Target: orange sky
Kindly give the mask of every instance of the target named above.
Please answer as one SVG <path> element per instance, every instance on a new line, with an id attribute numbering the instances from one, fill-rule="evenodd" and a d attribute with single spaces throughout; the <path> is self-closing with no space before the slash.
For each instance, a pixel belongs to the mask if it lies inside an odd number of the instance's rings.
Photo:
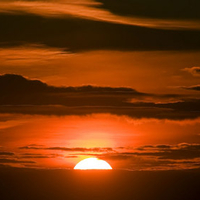
<path id="1" fill-rule="evenodd" d="M 25 46 L 18 48 L 12 48 L 0 49 L 1 72 L 3 73 L 20 74 L 26 77 L 39 79 L 52 85 L 63 86 L 75 86 L 91 84 L 94 85 L 109 86 L 116 87 L 121 85 L 131 87 L 143 92 L 166 93 L 181 93 L 192 92 L 190 91 L 184 91 L 178 87 L 183 86 L 197 85 L 199 82 L 199 77 L 193 75 L 184 69 L 191 69 L 192 67 L 200 65 L 200 55 L 199 51 L 190 52 L 164 51 L 127 52 L 113 51 L 95 51 L 75 54 L 65 52 L 61 49 L 51 48 L 46 48 L 42 46 Z"/>
<path id="2" fill-rule="evenodd" d="M 0 2 L 0 149 L 0 166 L 52 168 L 73 168 L 76 163 L 84 158 L 94 156 L 106 160 L 117 169 L 147 170 L 182 169 L 192 169 L 200 167 L 200 81 L 200 16 L 198 10 L 200 2 L 195 0 L 196 6 L 192 4 L 189 8 L 187 1 L 167 1 L 127 0 L 125 4 L 123 1 L 101 0 L 65 0 L 27 1 L 4 0 Z"/>
<path id="3" fill-rule="evenodd" d="M 105 114 L 96 114 L 85 116 L 62 116 L 64 117 L 46 116 L 16 115 L 4 115 L 11 119 L 0 123 L 1 135 L 1 151 L 7 151 L 14 152 L 16 159 L 21 157 L 22 161 L 27 161 L 31 160 L 37 163 L 30 164 L 34 167 L 54 167 L 71 168 L 79 161 L 84 158 L 89 157 L 89 154 L 94 154 L 105 155 L 111 153 L 112 155 L 123 154 L 123 152 L 134 152 L 134 149 L 147 145 L 174 145 L 184 143 L 189 143 L 194 144 L 200 142 L 199 127 L 200 126 L 199 119 L 193 120 L 185 120 L 179 121 L 151 119 L 134 119 L 124 116 L 120 117 L 115 115 Z M 129 166 L 129 160 L 117 160 L 115 161 L 109 161 L 117 167 L 124 165 Z M 100 148 L 100 151 L 90 150 L 92 148 Z M 37 158 L 45 155 L 50 158 Z M 75 148 L 82 148 L 86 150 L 80 151 Z M 102 148 L 112 148 L 112 150 L 106 150 Z M 18 165 L 23 166 L 23 164 L 14 164 L 14 166 Z"/>

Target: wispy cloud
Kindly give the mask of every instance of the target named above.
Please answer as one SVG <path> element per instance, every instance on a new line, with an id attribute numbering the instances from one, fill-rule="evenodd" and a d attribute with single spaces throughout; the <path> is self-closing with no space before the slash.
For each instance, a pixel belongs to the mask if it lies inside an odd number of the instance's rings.
<path id="1" fill-rule="evenodd" d="M 9 163 L 14 164 L 18 163 L 25 164 L 25 163 L 28 164 L 32 164 L 36 162 L 32 161 L 20 160 L 14 159 L 0 158 L 0 163 L 11 164 Z"/>
<path id="2" fill-rule="evenodd" d="M 129 147 L 113 148 L 109 147 L 105 148 L 96 147 L 94 148 L 86 148 L 74 147 L 70 148 L 64 147 L 40 147 L 36 145 L 30 145 L 22 147 L 19 147 L 20 151 L 35 151 L 39 152 L 44 150 L 49 151 L 58 152 L 56 151 L 69 152 L 73 153 L 64 156 L 64 158 L 71 159 L 77 158 L 80 156 L 94 157 L 94 156 L 107 161 L 112 164 L 117 168 L 122 166 L 131 170 L 173 170 L 192 169 L 196 169 L 200 167 L 200 144 L 196 143 L 181 143 L 175 145 L 165 144 L 151 145 L 147 145 L 136 147 Z M 40 159 L 44 159 L 57 158 L 62 156 L 57 154 L 52 154 L 36 153 L 38 154 L 30 153 L 26 153 L 21 155 L 18 160 L 14 159 L 2 159 L 2 163 L 8 164 L 11 163 L 33 163 L 35 162 L 20 160 L 24 158 Z"/>
<path id="3" fill-rule="evenodd" d="M 195 66 L 190 68 L 185 68 L 182 70 L 190 73 L 194 76 L 200 77 L 198 76 L 200 76 L 200 67 L 199 66 Z"/>
<path id="4" fill-rule="evenodd" d="M 29 44 L 29 45 L 20 46 L 11 48 L 0 48 L 0 56 L 1 66 L 6 65 L 15 66 L 20 64 L 21 65 L 32 65 L 40 63 L 41 64 L 47 62 L 51 62 L 51 61 L 56 59 L 60 59 L 60 60 L 67 57 L 70 53 L 65 50 L 67 49 L 58 48 L 54 48 L 46 47 L 42 45 L 33 44 Z"/>
<path id="5" fill-rule="evenodd" d="M 183 144 L 171 145 L 149 145 L 143 146 L 136 148 L 131 149 L 129 148 L 124 148 L 121 152 L 109 153 L 99 155 L 95 155 L 100 158 L 107 160 L 112 163 L 119 161 L 126 162 L 129 169 L 134 170 L 166 170 L 194 169 L 199 168 L 200 164 L 200 144 L 195 144 L 181 143 Z"/>
<path id="6" fill-rule="evenodd" d="M 187 86 L 181 87 L 184 89 L 198 91 L 200 91 L 200 85 L 194 85 L 192 86 Z"/>
<path id="7" fill-rule="evenodd" d="M 113 149 L 109 147 L 107 148 L 99 148 L 101 147 L 89 148 L 77 147 L 73 148 L 63 147 L 45 147 L 31 146 L 32 145 L 28 146 L 19 147 L 19 149 L 26 149 L 31 150 L 29 149 L 36 150 L 45 150 L 60 151 L 64 151 L 79 152 L 112 152 L 113 150 Z"/>
<path id="8" fill-rule="evenodd" d="M 18 1 L 0 2 L 0 12 L 13 13 L 28 13 L 40 15 L 46 17 L 57 17 L 61 18 L 66 17 L 73 16 L 86 19 L 93 20 L 115 23 L 128 25 L 148 27 L 154 28 L 165 29 L 193 29 L 200 30 L 200 25 L 199 21 L 191 20 L 179 20 L 159 19 L 136 17 L 127 17 L 114 14 L 109 11 L 96 6 L 100 4 L 94 1 L 89 0 L 87 1 L 75 1 L 75 3 L 69 2 L 70 1 L 65 2 L 61 1 L 59 2 L 49 1 L 51 2 L 37 1 Z"/>

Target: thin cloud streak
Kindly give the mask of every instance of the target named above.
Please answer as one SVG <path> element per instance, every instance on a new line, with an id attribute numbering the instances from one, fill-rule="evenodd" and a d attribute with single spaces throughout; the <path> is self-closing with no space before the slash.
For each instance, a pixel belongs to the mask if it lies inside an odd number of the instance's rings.
<path id="1" fill-rule="evenodd" d="M 193 86 L 184 86 L 181 88 L 189 90 L 200 91 L 200 85 L 195 85 Z"/>
<path id="2" fill-rule="evenodd" d="M 15 66 L 20 64 L 21 65 L 30 65 L 36 63 L 43 63 L 57 59 L 61 60 L 65 58 L 66 59 L 70 54 L 70 52 L 68 52 L 64 49 L 58 48 L 54 48 L 46 47 L 42 45 L 32 44 L 34 45 L 31 44 L 27 45 L 10 48 L 0 48 L 0 57 L 1 65 L 8 65 Z"/>
<path id="3" fill-rule="evenodd" d="M 132 17 L 127 17 L 116 15 L 112 13 L 107 10 L 98 8 L 93 6 L 99 4 L 91 1 L 79 4 L 75 3 L 76 4 L 68 3 L 44 2 L 36 1 L 32 2 L 26 1 L 15 1 L 11 2 L 0 2 L 0 13 L 15 13 L 19 14 L 27 13 L 34 14 L 46 17 L 56 17 L 60 18 L 72 16 L 81 18 L 85 19 L 101 21 L 112 23 L 122 24 L 127 25 L 147 27 L 161 29 L 175 29 L 179 30 L 184 29 L 200 30 L 200 22 L 197 20 L 169 20 L 148 18 Z"/>
<path id="4" fill-rule="evenodd" d="M 96 147 L 94 148 L 89 148 L 77 147 L 73 148 L 63 147 L 43 147 L 33 146 L 29 145 L 31 146 L 27 146 L 19 147 L 19 149 L 31 150 L 29 149 L 36 150 L 45 150 L 60 151 L 65 151 L 80 152 L 113 152 L 113 149 L 109 147 L 105 148 Z"/>

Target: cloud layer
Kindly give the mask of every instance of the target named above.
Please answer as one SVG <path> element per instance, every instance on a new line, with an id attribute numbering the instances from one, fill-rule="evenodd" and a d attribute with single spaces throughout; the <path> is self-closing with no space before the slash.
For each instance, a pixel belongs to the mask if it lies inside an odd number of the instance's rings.
<path id="1" fill-rule="evenodd" d="M 118 2 L 114 1 L 114 3 L 111 1 L 94 1 L 90 0 L 84 1 L 77 1 L 73 2 L 67 1 L 29 1 L 4 1 L 0 3 L 0 11 L 3 13 L 20 13 L 35 14 L 40 16 L 58 18 L 66 18 L 75 17 L 90 20 L 106 22 L 126 25 L 139 26 L 164 29 L 200 29 L 199 20 L 199 16 L 194 14 L 195 12 L 188 13 L 184 11 L 186 5 L 182 3 L 178 4 L 168 5 L 169 9 L 179 6 L 179 15 L 178 16 L 176 10 L 173 11 L 174 16 L 170 19 L 163 19 L 166 18 L 170 18 L 170 16 L 166 16 L 166 9 L 166 5 L 163 10 L 163 5 L 158 2 L 154 2 L 153 8 L 151 12 L 149 12 L 149 8 L 148 1 L 142 4 L 143 10 L 139 9 L 142 5 L 138 5 L 137 6 L 138 2 L 134 2 L 128 1 L 124 4 L 119 1 Z M 199 6 L 194 6 L 194 10 Z M 182 14 L 182 18 L 180 18 L 180 14 Z M 196 21 L 192 20 L 195 17 Z M 145 4 L 148 7 L 144 7 Z M 180 8 L 180 5 L 184 6 Z M 157 16 L 153 15 L 157 13 Z"/>
<path id="2" fill-rule="evenodd" d="M 129 50 L 195 50 L 199 50 L 200 46 L 200 32 L 197 30 L 160 30 L 143 27 L 120 24 L 115 24 L 102 21 L 95 21 L 86 19 L 74 18 L 44 18 L 44 17 L 32 14 L 23 15 L 19 14 L 1 14 L 0 17 L 1 26 L 0 39 L 0 47 L 13 46 L 15 47 L 20 45 L 35 44 L 43 44 L 50 47 L 63 48 L 69 51 L 76 52 L 94 50 Z"/>
<path id="3" fill-rule="evenodd" d="M 83 115 L 95 113 L 109 113 L 119 115 L 126 115 L 135 118 L 183 119 L 190 118 L 195 118 L 199 117 L 200 100 L 196 98 L 191 98 L 173 94 L 161 95 L 150 94 L 139 92 L 131 88 L 121 87 L 116 88 L 91 86 L 71 87 L 58 87 L 50 86 L 38 80 L 29 80 L 19 75 L 0 75 L 0 92 L 3 98 L 0 99 L 0 111 L 3 113 L 12 113 L 43 114 L 47 115 L 51 114 L 60 115 Z M 157 103 L 158 98 L 162 99 L 166 99 L 165 103 Z M 171 99 L 173 97 L 175 101 L 167 103 L 167 98 Z M 150 98 L 152 101 L 145 101 Z"/>
<path id="4" fill-rule="evenodd" d="M 107 161 L 117 169 L 122 167 L 126 169 L 135 171 L 142 170 L 175 170 L 196 169 L 200 169 L 200 144 L 190 143 L 180 143 L 182 144 L 172 145 L 166 144 L 150 145 L 140 146 L 136 148 L 134 147 L 126 147 L 110 148 L 112 147 L 102 148 L 98 147 L 90 148 L 75 147 L 71 148 L 65 147 L 52 147 L 32 145 L 24 146 L 19 148 L 21 152 L 16 155 L 12 155 L 2 157 L 0 154 L 0 163 L 4 165 L 12 166 L 31 167 L 35 168 L 39 166 L 39 160 L 44 160 L 75 159 L 84 156 L 94 157 L 94 156 Z"/>

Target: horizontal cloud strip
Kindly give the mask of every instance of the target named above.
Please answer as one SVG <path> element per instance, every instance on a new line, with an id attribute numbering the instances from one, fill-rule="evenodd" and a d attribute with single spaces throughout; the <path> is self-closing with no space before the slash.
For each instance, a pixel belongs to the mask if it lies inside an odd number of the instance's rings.
<path id="1" fill-rule="evenodd" d="M 200 50 L 200 30 L 163 30 L 147 28 L 143 27 L 109 23 L 107 22 L 94 21 L 85 19 L 73 18 L 45 18 L 41 16 L 33 15 L 5 14 L 1 14 L 0 17 L 1 30 L 0 35 L 0 47 L 24 45 L 25 44 L 43 44 L 50 47 L 64 48 L 68 51 L 76 52 L 92 50 L 170 50 Z"/>
<path id="2" fill-rule="evenodd" d="M 200 144 L 196 144 L 182 143 L 183 144 L 173 145 L 157 145 L 153 146 L 153 145 L 146 146 L 142 146 L 137 148 L 133 148 L 129 147 L 129 148 L 124 147 L 119 149 L 113 149 L 114 152 L 110 152 L 101 154 L 100 155 L 96 154 L 98 157 L 106 159 L 115 160 L 128 159 L 138 157 L 142 157 L 146 158 L 149 157 L 149 158 L 153 157 L 157 159 L 157 158 L 161 160 L 181 160 L 200 159 Z"/>
<path id="3" fill-rule="evenodd" d="M 41 150 L 45 150 L 60 151 L 65 151 L 80 152 L 108 152 L 113 151 L 113 149 L 109 147 L 107 148 L 98 148 L 100 147 L 92 148 L 86 148 L 78 147 L 74 148 L 60 147 L 46 147 L 30 146 L 32 145 L 29 146 L 19 147 L 19 149 L 28 149 Z"/>
<path id="4" fill-rule="evenodd" d="M 145 93 L 139 92 L 131 88 L 120 87 L 116 88 L 106 87 L 87 86 L 75 87 L 58 87 L 50 86 L 38 80 L 30 80 L 18 75 L 2 75 L 0 78 L 0 92 L 1 96 L 0 101 L 0 113 L 13 113 L 36 114 L 40 114 L 49 115 L 53 114 L 58 115 L 84 115 L 96 113 L 109 113 L 119 115 L 126 115 L 135 118 L 157 118 L 161 119 L 165 118 L 174 119 L 178 119 L 195 118 L 200 117 L 200 99 L 195 98 L 193 99 L 170 94 L 164 95 L 147 94 Z M 178 100 L 173 102 L 156 103 L 159 97 L 161 100 L 170 98 L 172 97 Z M 151 102 L 145 101 L 146 97 L 148 100 L 150 96 Z"/>
<path id="5" fill-rule="evenodd" d="M 15 154 L 12 152 L 8 152 L 0 151 L 0 156 L 13 156 Z"/>
<path id="6" fill-rule="evenodd" d="M 193 6 L 193 9 L 190 9 L 191 11 L 188 16 L 188 12 L 180 13 L 181 9 L 181 5 L 185 5 L 182 1 L 179 5 L 179 12 L 173 12 L 174 16 L 171 20 L 168 16 L 163 17 L 163 14 L 167 14 L 171 13 L 165 8 L 162 12 L 159 6 L 159 1 L 154 5 L 158 7 L 157 11 L 160 11 L 156 17 L 151 15 L 156 13 L 156 9 L 149 9 L 148 1 L 141 5 L 138 6 L 146 9 L 144 11 L 137 7 L 138 2 L 131 2 L 129 1 L 125 3 L 121 1 L 122 2 L 110 1 L 99 1 L 99 4 L 95 1 L 80 1 L 76 3 L 64 1 L 59 2 L 51 1 L 15 1 L 11 1 L 7 2 L 0 2 L 0 12 L 5 13 L 26 13 L 33 14 L 45 17 L 61 18 L 65 18 L 74 17 L 91 20 L 98 21 L 120 24 L 136 26 L 140 26 L 153 28 L 164 29 L 200 29 L 199 20 L 200 20 L 199 15 L 194 15 L 195 11 L 199 6 Z M 177 5 L 171 4 L 170 11 L 172 11 L 174 7 L 177 8 Z M 181 18 L 180 14 L 186 15 Z M 130 16 L 130 11 L 132 12 Z M 194 18 L 197 20 L 192 20 Z"/>
<path id="7" fill-rule="evenodd" d="M 70 148 L 66 147 L 48 147 L 33 145 L 24 146 L 18 148 L 22 151 L 29 151 L 33 152 L 34 150 L 38 152 L 45 150 L 50 152 L 55 151 L 53 152 L 61 151 L 68 152 L 72 153 L 64 157 L 67 158 L 77 158 L 80 156 L 94 156 L 107 161 L 112 164 L 113 163 L 121 163 L 122 167 L 124 162 L 125 166 L 123 167 L 133 170 L 156 170 L 189 169 L 195 169 L 200 168 L 200 144 L 188 143 L 180 143 L 182 144 L 172 145 L 165 144 L 155 145 L 151 145 L 141 146 L 136 148 L 132 147 L 128 147 L 112 148 L 111 147 L 103 148 L 98 147 L 92 148 L 86 148 L 74 147 Z M 52 158 L 51 154 L 44 155 L 39 153 L 35 154 L 31 153 L 26 153 L 24 158 L 24 155 L 20 158 L 44 159 L 48 158 Z M 54 158 L 61 156 L 57 154 L 53 154 Z M 5 162 L 9 163 L 9 160 Z"/>
<path id="8" fill-rule="evenodd" d="M 183 89 L 192 90 L 200 91 L 200 85 L 193 85 L 195 86 L 182 87 Z"/>
<path id="9" fill-rule="evenodd" d="M 0 163 L 13 164 L 19 163 L 20 164 L 32 164 L 36 162 L 33 161 L 19 160 L 14 159 L 10 159 L 4 158 L 5 159 L 1 158 L 0 159 Z"/>
<path id="10" fill-rule="evenodd" d="M 82 93 L 107 94 L 127 94 L 139 96 L 147 95 L 148 94 L 141 93 L 131 88 L 121 87 L 114 88 L 108 87 L 100 87 L 88 85 L 84 86 L 76 87 L 58 87 L 50 86 L 38 80 L 29 80 L 19 75 L 13 74 L 6 74 L 4 75 L 0 75 L 0 93 L 3 94 L 9 94 L 14 93 L 18 94 L 18 93 L 22 94 L 39 93 Z"/>

